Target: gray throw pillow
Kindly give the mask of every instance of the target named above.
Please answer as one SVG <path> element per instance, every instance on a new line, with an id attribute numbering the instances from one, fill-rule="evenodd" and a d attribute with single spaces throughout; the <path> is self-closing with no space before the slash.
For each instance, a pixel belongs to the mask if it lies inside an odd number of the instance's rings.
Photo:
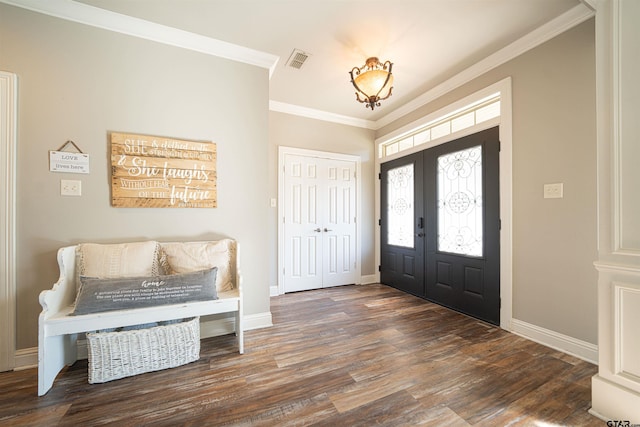
<path id="1" fill-rule="evenodd" d="M 213 300 L 218 299 L 215 283 L 218 268 L 214 267 L 209 269 L 186 273 L 170 275 L 112 278 L 80 277 L 81 285 L 78 295 L 73 315 L 78 315 L 109 311 L 129 309 L 188 302 Z"/>

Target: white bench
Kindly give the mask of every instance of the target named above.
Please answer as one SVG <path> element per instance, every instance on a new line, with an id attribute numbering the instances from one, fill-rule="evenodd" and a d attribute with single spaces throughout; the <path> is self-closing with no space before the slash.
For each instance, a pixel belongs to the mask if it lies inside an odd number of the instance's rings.
<path id="1" fill-rule="evenodd" d="M 60 277 L 51 290 L 41 291 L 39 298 L 42 309 L 39 319 L 38 374 L 38 395 L 43 396 L 51 388 L 56 377 L 65 365 L 72 365 L 77 359 L 77 334 L 97 330 L 122 327 L 191 317 L 234 312 L 235 316 L 235 330 L 240 354 L 244 352 L 242 319 L 243 315 L 241 279 L 238 266 L 237 243 L 229 239 L 231 252 L 229 269 L 232 279 L 233 289 L 219 292 L 216 300 L 156 306 L 79 315 L 72 315 L 76 294 L 76 245 L 59 249 L 57 256 L 60 272 Z M 205 244 L 214 242 L 196 242 Z"/>

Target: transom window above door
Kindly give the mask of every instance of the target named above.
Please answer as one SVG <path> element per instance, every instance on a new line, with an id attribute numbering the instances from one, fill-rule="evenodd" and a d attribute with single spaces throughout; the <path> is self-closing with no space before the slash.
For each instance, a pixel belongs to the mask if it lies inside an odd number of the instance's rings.
<path id="1" fill-rule="evenodd" d="M 382 159 L 427 143 L 479 124 L 500 116 L 500 92 L 490 95 L 438 118 L 434 119 L 399 136 L 386 142 L 379 144 L 378 153 L 378 157 Z"/>

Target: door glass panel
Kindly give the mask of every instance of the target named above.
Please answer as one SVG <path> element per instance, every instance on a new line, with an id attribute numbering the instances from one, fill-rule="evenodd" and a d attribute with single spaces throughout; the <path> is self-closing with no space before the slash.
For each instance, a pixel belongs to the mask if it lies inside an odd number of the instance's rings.
<path id="1" fill-rule="evenodd" d="M 476 146 L 464 150 L 440 156 L 438 160 L 437 186 L 438 190 L 438 251 L 478 257 L 483 255 L 482 162 L 482 146 Z"/>
<path id="2" fill-rule="evenodd" d="M 387 173 L 387 194 L 388 206 L 387 204 L 388 231 L 387 240 L 390 245 L 400 246 L 410 248 L 414 248 L 414 165 L 410 164 L 394 169 L 390 169 Z"/>

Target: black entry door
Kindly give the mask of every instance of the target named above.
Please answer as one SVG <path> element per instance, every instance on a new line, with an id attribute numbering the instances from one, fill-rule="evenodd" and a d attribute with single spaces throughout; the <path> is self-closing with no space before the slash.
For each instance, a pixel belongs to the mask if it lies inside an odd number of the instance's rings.
<path id="1" fill-rule="evenodd" d="M 496 127 L 424 151 L 425 183 L 425 216 L 427 220 L 427 230 L 436 230 L 426 234 L 426 298 L 475 317 L 499 325 L 500 315 L 500 286 L 499 267 L 500 251 L 499 238 L 500 234 L 499 201 L 499 133 Z"/>
<path id="2" fill-rule="evenodd" d="M 489 322 L 499 324 L 500 316 L 499 173 L 499 129 L 496 127 L 381 165 L 381 282 Z M 413 234 L 412 248 L 390 244 L 389 235 L 393 240 L 395 224 L 388 217 L 397 204 L 402 209 L 403 202 L 390 199 L 393 188 L 393 170 L 412 164 L 414 181 L 413 230 L 406 230 L 405 235 Z"/>
<path id="3" fill-rule="evenodd" d="M 381 263 L 380 268 L 381 282 L 418 296 L 424 297 L 425 293 L 424 268 L 424 236 L 423 157 L 422 152 L 381 164 Z"/>

